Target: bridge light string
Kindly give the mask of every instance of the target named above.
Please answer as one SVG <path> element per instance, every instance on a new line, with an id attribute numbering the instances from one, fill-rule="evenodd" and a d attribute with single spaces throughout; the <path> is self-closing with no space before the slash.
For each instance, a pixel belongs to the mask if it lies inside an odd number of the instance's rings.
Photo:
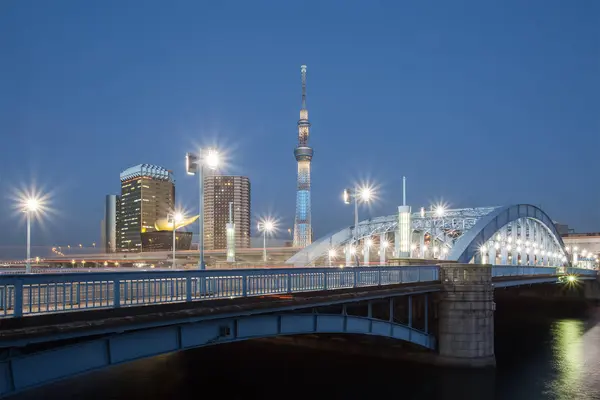
<path id="1" fill-rule="evenodd" d="M 441 218 L 443 218 L 446 212 L 446 207 L 442 204 L 440 204 L 435 207 L 435 213 L 436 217 Z"/>

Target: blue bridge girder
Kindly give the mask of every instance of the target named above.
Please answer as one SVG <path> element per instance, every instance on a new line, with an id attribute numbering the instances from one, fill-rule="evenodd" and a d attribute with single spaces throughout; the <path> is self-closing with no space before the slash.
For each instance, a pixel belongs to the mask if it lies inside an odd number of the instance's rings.
<path id="1" fill-rule="evenodd" d="M 0 330 L 0 348 L 14 349 L 0 361 L 0 396 L 40 385 L 92 370 L 137 359 L 198 347 L 251 339 L 288 335 L 317 334 L 357 334 L 383 336 L 408 342 L 430 349 L 435 349 L 435 337 L 426 329 L 414 329 L 409 311 L 408 324 L 399 324 L 393 317 L 393 298 L 407 296 L 410 305 L 413 296 L 438 292 L 441 286 L 438 266 L 400 267 L 300 268 L 253 270 L 158 271 L 154 272 L 33 274 L 29 275 L 0 276 L 1 320 L 8 322 L 30 321 L 29 326 L 38 318 L 51 318 L 72 315 L 66 326 L 54 331 L 43 330 L 30 335 L 27 330 L 6 331 L 6 327 Z M 132 317 L 151 307 L 193 303 L 200 305 L 219 301 L 224 304 L 245 299 L 262 300 L 265 307 L 244 310 L 236 306 L 226 313 L 211 312 L 205 315 L 141 321 L 112 326 L 103 320 L 98 323 L 86 322 L 85 318 L 103 310 L 124 313 L 130 308 Z M 499 287 L 558 282 L 564 275 L 577 274 L 582 279 L 596 279 L 596 271 L 564 268 L 492 266 L 493 285 Z M 384 320 L 372 317 L 370 303 L 367 317 L 342 314 L 289 314 L 290 311 L 377 300 L 386 299 L 390 302 L 390 319 Z M 54 342 L 67 339 L 79 341 L 74 344 L 60 345 L 52 349 L 19 355 L 18 348 L 37 343 Z M 281 296 L 320 296 L 303 304 L 296 298 L 282 306 L 274 300 Z M 77 317 L 82 323 L 72 323 Z"/>

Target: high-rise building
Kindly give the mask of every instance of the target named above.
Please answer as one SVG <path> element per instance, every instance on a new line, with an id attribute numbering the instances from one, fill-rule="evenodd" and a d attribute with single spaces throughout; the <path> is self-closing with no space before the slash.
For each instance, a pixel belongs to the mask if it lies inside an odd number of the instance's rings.
<path id="1" fill-rule="evenodd" d="M 102 241 L 103 251 L 106 253 L 112 253 L 116 252 L 117 246 L 117 228 L 120 210 L 120 196 L 116 195 L 107 195 L 105 199 L 104 218 L 102 222 Z"/>
<path id="2" fill-rule="evenodd" d="M 306 106 L 306 65 L 301 65 L 302 91 L 302 107 L 300 111 L 300 119 L 297 124 L 298 126 L 298 144 L 294 151 L 298 166 L 296 208 L 293 243 L 294 247 L 305 247 L 312 243 L 311 208 L 311 194 L 310 190 L 311 182 L 311 177 L 310 168 L 313 155 L 313 149 L 308 146 L 308 141 L 311 125 L 308 120 L 308 112 Z"/>
<path id="3" fill-rule="evenodd" d="M 175 188 L 172 176 L 172 172 L 162 167 L 148 164 L 141 164 L 124 170 L 120 175 L 121 185 L 120 208 L 117 224 L 117 251 L 126 252 L 143 251 L 141 236 L 141 232 L 151 232 L 156 230 L 155 225 L 157 220 L 167 218 L 168 214 L 174 209 L 175 193 Z"/>
<path id="4" fill-rule="evenodd" d="M 227 231 L 226 227 L 229 220 L 229 203 L 233 203 L 232 208 L 232 218 L 235 225 L 235 248 L 250 248 L 251 223 L 250 212 L 251 207 L 250 196 L 250 182 L 248 177 L 240 176 L 208 175 L 204 179 L 204 245 L 206 250 L 217 249 L 225 249 L 227 245 Z"/>

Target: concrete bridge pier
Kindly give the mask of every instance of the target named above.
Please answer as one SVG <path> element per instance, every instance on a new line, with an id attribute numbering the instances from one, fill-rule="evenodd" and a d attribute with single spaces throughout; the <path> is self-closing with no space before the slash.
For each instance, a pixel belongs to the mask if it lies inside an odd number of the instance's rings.
<path id="1" fill-rule="evenodd" d="M 584 295 L 585 299 L 594 302 L 600 302 L 600 276 L 595 280 L 584 281 Z"/>
<path id="2" fill-rule="evenodd" d="M 443 264 L 440 268 L 440 278 L 445 290 L 441 294 L 439 309 L 438 341 L 439 345 L 439 363 L 447 365 L 469 367 L 480 367 L 495 366 L 494 341 L 494 314 L 495 306 L 493 294 L 491 265 L 463 264 Z"/>

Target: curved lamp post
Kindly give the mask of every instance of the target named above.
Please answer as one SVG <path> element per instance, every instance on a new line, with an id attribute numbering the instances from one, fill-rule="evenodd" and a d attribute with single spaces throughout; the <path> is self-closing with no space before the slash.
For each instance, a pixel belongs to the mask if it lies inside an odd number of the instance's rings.
<path id="1" fill-rule="evenodd" d="M 370 201 L 373 196 L 373 192 L 371 188 L 365 187 L 359 187 L 355 186 L 352 188 L 348 188 L 344 189 L 343 194 L 343 199 L 345 204 L 349 204 L 354 203 L 354 222 L 353 243 L 357 243 L 358 239 L 358 202 L 360 201 L 366 203 Z M 355 258 L 356 266 L 359 266 L 359 261 L 358 256 L 355 252 Z"/>
<path id="2" fill-rule="evenodd" d="M 27 238 L 26 271 L 27 274 L 31 273 L 31 218 L 33 214 L 39 211 L 40 207 L 40 203 L 38 199 L 34 198 L 29 198 L 24 201 L 23 210 L 26 214 L 27 222 Z"/>
<path id="3" fill-rule="evenodd" d="M 214 149 L 201 149 L 196 153 L 186 153 L 186 174 L 193 175 L 197 174 L 199 178 L 199 262 L 198 267 L 203 271 L 206 267 L 204 260 L 204 216 L 203 212 L 204 194 L 204 168 L 206 167 L 213 170 L 217 168 L 220 162 L 220 159 L 218 151 Z"/>

